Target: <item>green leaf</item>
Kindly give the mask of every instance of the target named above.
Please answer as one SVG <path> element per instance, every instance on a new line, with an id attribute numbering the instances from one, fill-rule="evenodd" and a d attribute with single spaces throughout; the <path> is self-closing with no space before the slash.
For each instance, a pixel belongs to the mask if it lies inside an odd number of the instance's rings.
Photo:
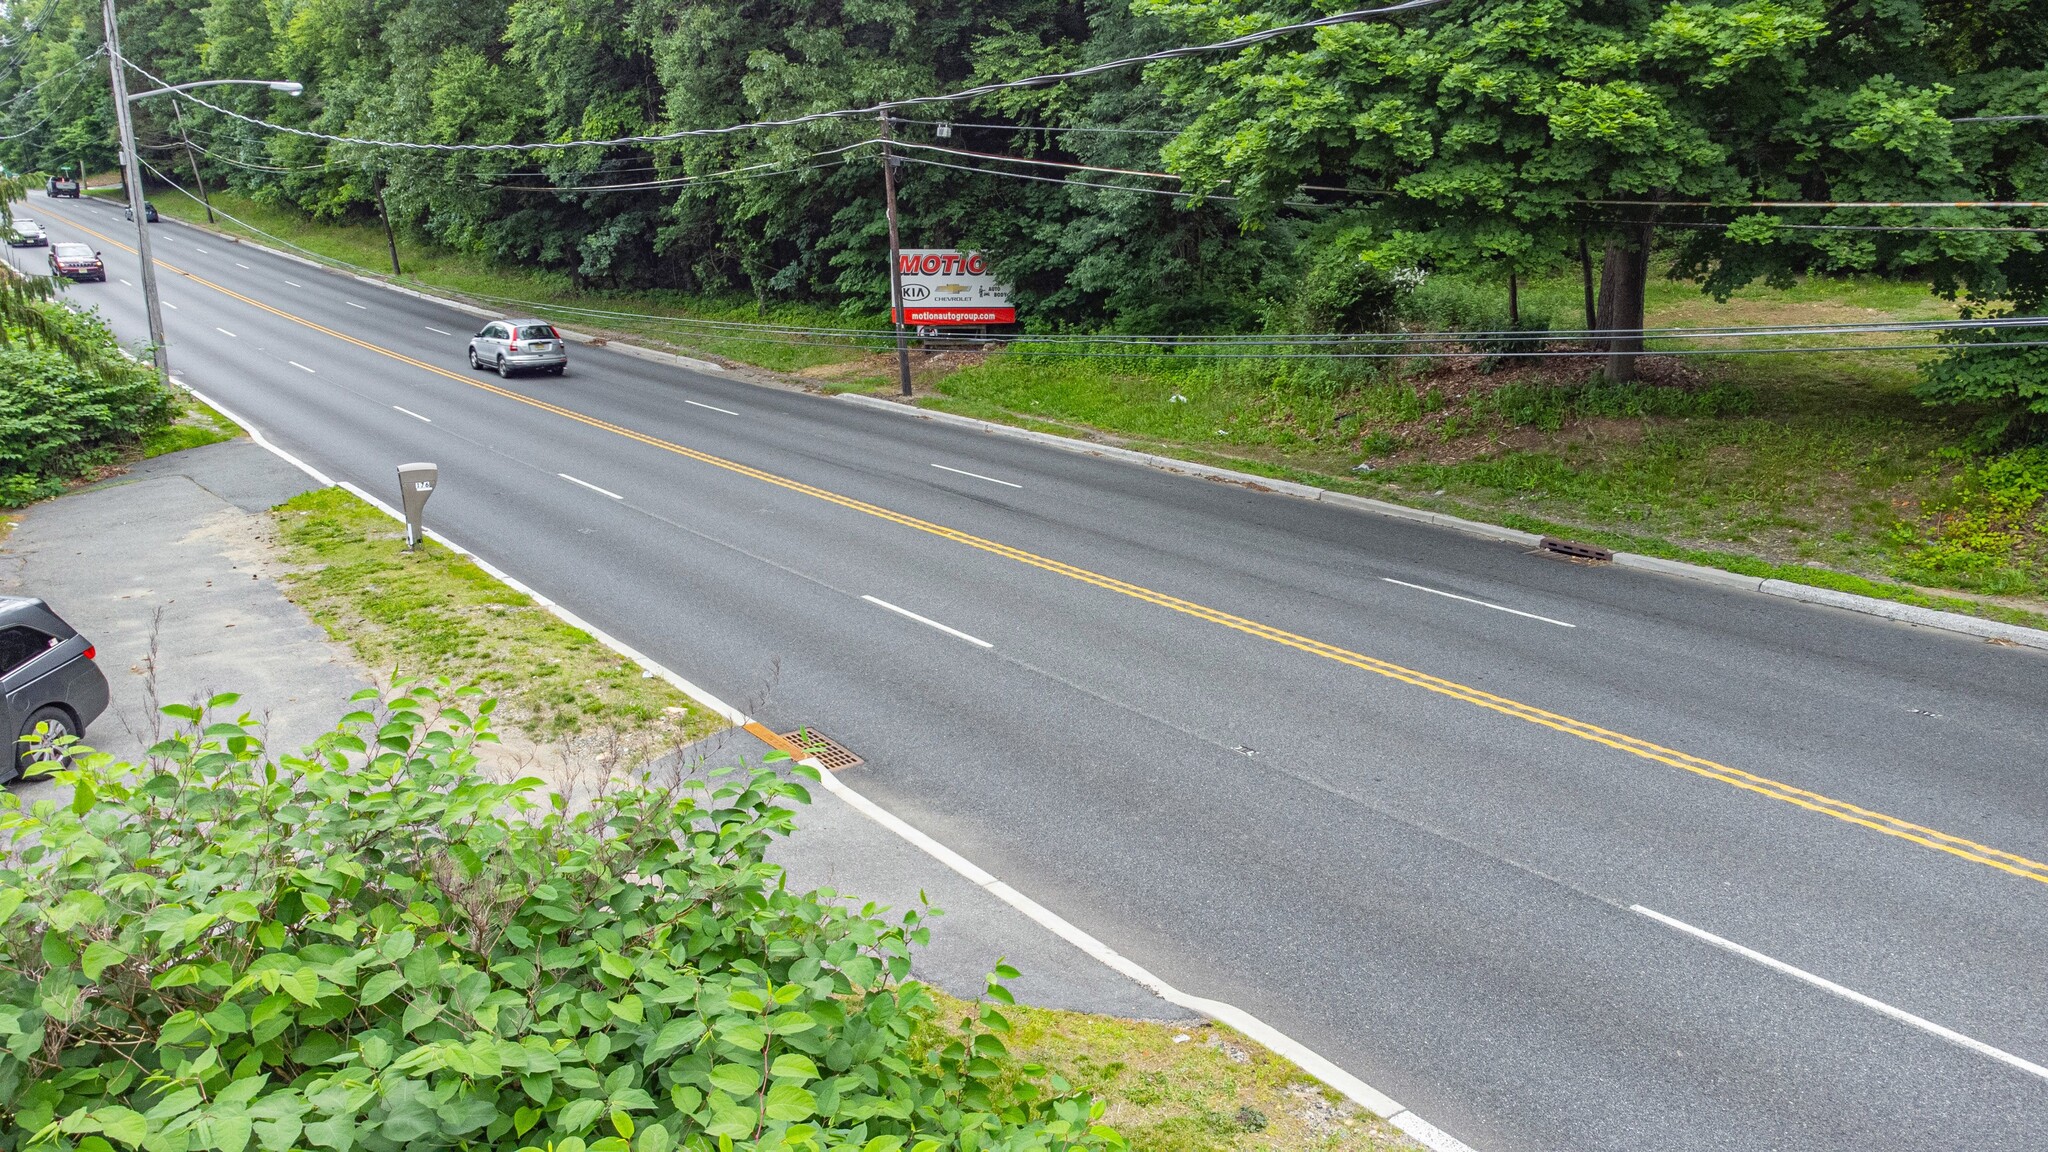
<path id="1" fill-rule="evenodd" d="M 107 941 L 96 941 L 88 946 L 80 962 L 80 966 L 88 980 L 97 981 L 105 970 L 127 959 L 129 952 Z"/>
<path id="2" fill-rule="evenodd" d="M 148 1124 L 142 1114 L 121 1106 L 108 1106 L 94 1110 L 91 1115 L 107 1138 L 132 1147 L 139 1147 L 148 1135 Z"/>
<path id="3" fill-rule="evenodd" d="M 743 1097 L 755 1094 L 760 1087 L 761 1079 L 758 1070 L 739 1064 L 723 1063 L 712 1069 L 709 1075 L 710 1082 L 715 1087 L 734 1096 Z"/>
<path id="4" fill-rule="evenodd" d="M 218 1148 L 222 1152 L 243 1152 L 253 1136 L 253 1122 L 245 1112 L 213 1116 L 204 1126 L 204 1130 L 210 1130 L 210 1147 Z"/>
<path id="5" fill-rule="evenodd" d="M 650 1123 L 641 1127 L 633 1140 L 633 1152 L 670 1152 L 675 1146 L 673 1138 L 662 1123 Z"/>
<path id="6" fill-rule="evenodd" d="M 682 1016 L 670 1020 L 661 1027 L 654 1040 L 645 1050 L 644 1062 L 650 1065 L 703 1035 L 704 1027 L 702 1020 L 694 1016 Z"/>
<path id="7" fill-rule="evenodd" d="M 580 1133 L 590 1128 L 605 1111 L 605 1103 L 602 1099 L 584 1098 L 571 1101 L 557 1114 L 553 1125 L 556 1131 L 574 1134 Z"/>
<path id="8" fill-rule="evenodd" d="M 397 989 L 405 986 L 407 982 L 405 976 L 398 971 L 384 970 L 373 974 L 363 986 L 359 994 L 359 1003 L 365 1007 L 377 1004 Z"/>
<path id="9" fill-rule="evenodd" d="M 634 1133 L 635 1126 L 630 1114 L 622 1111 L 613 1111 L 610 1115 L 610 1120 L 616 1132 L 623 1138 L 630 1140 Z"/>
<path id="10" fill-rule="evenodd" d="M 771 1119 L 783 1122 L 794 1122 L 806 1119 L 813 1114 L 816 1108 L 816 1099 L 812 1093 L 796 1085 L 787 1083 L 778 1083 L 771 1086 L 766 1096 L 765 1113 Z"/>
<path id="11" fill-rule="evenodd" d="M 797 1053 L 785 1053 L 776 1057 L 771 1066 L 771 1075 L 778 1078 L 816 1079 L 820 1074 L 814 1062 L 807 1056 Z"/>

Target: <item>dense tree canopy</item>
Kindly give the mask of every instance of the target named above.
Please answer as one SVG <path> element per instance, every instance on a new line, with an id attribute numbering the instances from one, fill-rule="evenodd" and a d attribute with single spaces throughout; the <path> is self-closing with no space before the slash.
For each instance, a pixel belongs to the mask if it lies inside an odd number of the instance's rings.
<path id="1" fill-rule="evenodd" d="M 1715 292 L 1803 271 L 1876 270 L 1995 300 L 2038 294 L 2040 240 L 2027 232 L 1867 230 L 1873 225 L 1974 226 L 2048 221 L 2048 214 L 1960 209 L 1748 209 L 1747 202 L 2048 198 L 2048 123 L 1954 118 L 2048 111 L 2048 10 L 2029 0 L 1453 0 L 1429 10 L 1287 36 L 1241 52 L 1177 60 L 903 113 L 895 134 L 907 143 L 1113 169 L 1176 172 L 1207 200 L 1168 194 L 1178 182 L 908 149 L 900 174 L 907 243 L 985 245 L 1034 324 L 1147 331 L 1285 325 L 1347 260 L 1375 266 L 1553 268 L 1588 244 L 1602 273 L 1600 327 L 1638 324 L 1650 245 Z M 451 144 L 615 138 L 779 118 L 1083 65 L 1323 15 L 1338 5 L 1301 0 L 131 0 L 122 6 L 128 56 L 166 81 L 225 75 L 296 78 L 306 96 L 217 88 L 206 98 L 247 116 L 334 135 Z M 459 153 L 373 148 L 285 134 L 186 103 L 179 114 L 208 180 L 328 218 L 372 217 L 381 188 L 399 225 L 461 250 L 560 269 L 586 283 L 882 307 L 887 292 L 878 162 L 872 146 L 836 153 L 876 134 L 864 116 L 637 146 Z M 20 64 L 0 77 L 0 159 L 16 170 L 109 166 L 113 156 L 96 4 L 54 0 L 6 9 Z M 139 107 L 146 158 L 167 173 L 184 157 L 171 102 Z"/>

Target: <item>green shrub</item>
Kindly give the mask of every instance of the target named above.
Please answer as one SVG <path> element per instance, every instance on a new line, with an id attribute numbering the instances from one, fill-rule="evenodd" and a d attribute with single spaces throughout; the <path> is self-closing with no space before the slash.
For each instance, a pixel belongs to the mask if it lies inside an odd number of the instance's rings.
<path id="1" fill-rule="evenodd" d="M 931 994 L 908 978 L 908 949 L 928 932 L 915 912 L 892 924 L 873 906 L 853 912 L 821 894 L 790 892 L 762 850 L 789 829 L 803 786 L 766 769 L 615 782 L 576 807 L 530 780 L 494 783 L 477 770 L 492 701 L 420 684 L 346 717 L 301 757 L 269 758 L 248 715 L 228 722 L 194 708 L 166 708 L 183 726 L 136 767 L 89 757 L 68 806 L 0 807 L 0 1149 L 289 1149 L 549 1148 L 556 1152 L 731 1152 L 732 1148 L 920 1152 L 1122 1147 L 1093 1101 L 1008 1060 L 1001 1012 L 985 1003 L 965 1032 L 930 1030 Z M 990 998 L 1010 999 L 993 977 Z"/>
<path id="2" fill-rule="evenodd" d="M 1941 332 L 1938 337 L 1948 351 L 1923 365 L 1923 378 L 1914 393 L 1930 405 L 1968 407 L 1985 411 L 1978 437 L 1987 443 L 2040 438 L 2048 434 L 2048 345 L 2005 347 L 1990 346 L 2031 339 L 2034 330 L 1986 329 L 1963 329 Z"/>
<path id="3" fill-rule="evenodd" d="M 0 349 L 0 506 L 15 506 L 58 493 L 65 483 L 110 463 L 147 433 L 168 425 L 175 411 L 171 398 L 148 368 L 120 363 L 115 338 L 97 318 L 45 303 L 52 325 L 99 354 L 91 363 L 72 359 L 47 339 L 31 342 L 15 332 Z"/>

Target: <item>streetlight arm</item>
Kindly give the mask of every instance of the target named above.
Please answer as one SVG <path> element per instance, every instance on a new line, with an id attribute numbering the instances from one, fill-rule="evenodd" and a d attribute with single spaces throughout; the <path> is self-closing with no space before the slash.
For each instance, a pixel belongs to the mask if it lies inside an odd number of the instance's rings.
<path id="1" fill-rule="evenodd" d="M 261 86 L 290 95 L 300 95 L 304 89 L 300 83 L 292 81 L 273 81 L 242 79 L 215 79 L 190 82 L 149 90 L 129 95 L 126 99 L 131 102 L 150 97 L 202 87 L 221 85 L 246 85 Z"/>

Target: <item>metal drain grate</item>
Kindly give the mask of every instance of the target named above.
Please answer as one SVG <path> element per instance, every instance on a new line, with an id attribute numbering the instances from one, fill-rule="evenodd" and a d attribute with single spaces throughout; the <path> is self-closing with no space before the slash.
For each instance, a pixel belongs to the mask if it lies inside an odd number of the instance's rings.
<path id="1" fill-rule="evenodd" d="M 806 727 L 792 732 L 780 734 L 782 738 L 802 749 L 809 757 L 814 758 L 827 770 L 836 771 L 861 765 L 865 762 L 840 742 Z"/>
<path id="2" fill-rule="evenodd" d="M 1538 547 L 1543 551 L 1575 559 L 1604 563 L 1613 561 L 1613 553 L 1608 549 L 1594 545 L 1548 537 L 1543 537 Z"/>

